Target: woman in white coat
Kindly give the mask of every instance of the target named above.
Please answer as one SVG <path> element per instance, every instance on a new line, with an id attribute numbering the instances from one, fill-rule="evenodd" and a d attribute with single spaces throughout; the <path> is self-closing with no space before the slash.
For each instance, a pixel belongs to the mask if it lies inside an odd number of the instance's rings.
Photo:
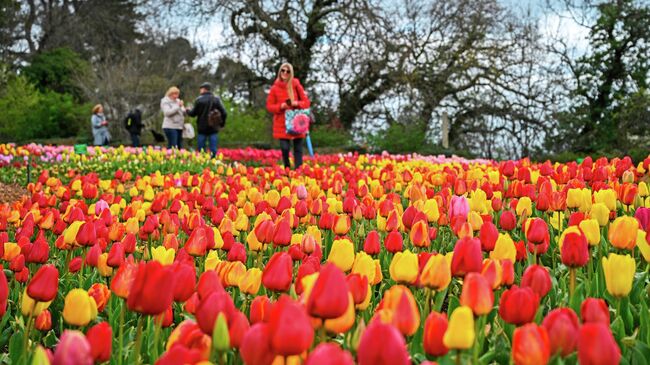
<path id="1" fill-rule="evenodd" d="M 167 91 L 164 98 L 162 98 L 160 104 L 164 117 L 162 128 L 168 140 L 168 148 L 181 148 L 182 136 L 186 111 L 183 101 L 179 98 L 180 90 L 176 87 L 170 87 Z"/>

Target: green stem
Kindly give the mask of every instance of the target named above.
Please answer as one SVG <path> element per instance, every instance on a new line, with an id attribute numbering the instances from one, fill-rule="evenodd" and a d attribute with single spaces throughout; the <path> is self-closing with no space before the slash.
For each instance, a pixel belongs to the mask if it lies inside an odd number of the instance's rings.
<path id="1" fill-rule="evenodd" d="M 143 318 L 141 315 L 138 319 L 136 335 L 135 350 L 135 363 L 136 365 L 140 365 L 141 363 L 141 346 L 142 342 L 143 322 Z"/>
<path id="2" fill-rule="evenodd" d="M 29 344 L 29 338 L 32 326 L 33 326 L 34 319 L 33 314 L 33 309 L 31 310 L 29 314 L 28 320 L 24 335 L 23 342 L 23 355 L 24 353 L 23 361 L 24 359 L 26 364 L 27 363 L 30 355 L 31 353 L 30 349 L 28 348 Z M 34 308 L 38 305 L 39 301 L 35 301 Z"/>
<path id="3" fill-rule="evenodd" d="M 576 277 L 575 268 L 571 267 L 569 270 L 570 277 L 569 280 L 569 303 L 570 305 L 572 298 L 573 300 L 573 296 L 575 289 L 576 281 Z"/>
<path id="4" fill-rule="evenodd" d="M 162 322 L 164 319 L 164 312 L 163 314 L 163 318 L 157 321 L 155 317 L 153 317 L 154 321 L 154 340 L 153 357 L 150 361 L 154 362 L 158 359 L 159 355 L 159 337 L 161 329 Z"/>
<path id="5" fill-rule="evenodd" d="M 462 350 L 458 349 L 456 355 L 456 365 L 461 365 L 461 351 Z"/>
<path id="6" fill-rule="evenodd" d="M 123 357 L 123 348 L 124 344 L 123 340 L 124 334 L 124 321 L 126 306 L 124 302 L 122 300 L 119 318 L 119 324 L 118 347 L 118 359 L 117 361 L 118 365 L 122 365 Z"/>

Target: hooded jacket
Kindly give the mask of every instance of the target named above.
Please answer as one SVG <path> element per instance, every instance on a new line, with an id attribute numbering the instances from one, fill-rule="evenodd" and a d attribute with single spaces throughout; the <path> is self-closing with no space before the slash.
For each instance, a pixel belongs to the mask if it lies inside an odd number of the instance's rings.
<path id="1" fill-rule="evenodd" d="M 273 138 L 278 139 L 288 139 L 305 138 L 305 134 L 295 135 L 291 135 L 286 132 L 285 119 L 285 110 L 281 110 L 281 106 L 289 97 L 286 82 L 280 79 L 276 79 L 269 93 L 266 106 L 268 111 L 273 114 Z M 298 107 L 290 107 L 290 109 L 306 109 L 310 107 L 311 103 L 304 90 L 300 82 L 297 78 L 292 79 L 292 84 L 294 91 L 294 100 L 298 102 Z"/>

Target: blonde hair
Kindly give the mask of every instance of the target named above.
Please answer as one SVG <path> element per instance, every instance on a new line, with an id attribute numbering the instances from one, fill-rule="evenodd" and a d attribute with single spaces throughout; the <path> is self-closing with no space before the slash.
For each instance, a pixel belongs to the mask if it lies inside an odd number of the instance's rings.
<path id="1" fill-rule="evenodd" d="M 175 93 L 181 94 L 179 88 L 173 86 L 169 88 L 165 94 L 166 97 L 170 97 L 168 96 L 172 94 Z"/>
<path id="2" fill-rule="evenodd" d="M 92 113 L 94 114 L 98 113 L 100 108 L 103 108 L 101 104 L 96 104 L 92 109 Z"/>
<path id="3" fill-rule="evenodd" d="M 293 81 L 294 75 L 294 71 L 293 66 L 289 63 L 283 63 L 280 67 L 278 71 L 278 74 L 277 79 L 282 81 L 281 76 L 281 71 L 284 67 L 288 68 L 290 72 L 289 77 L 287 80 L 287 90 L 289 97 L 289 98 L 293 103 L 294 99 Z"/>

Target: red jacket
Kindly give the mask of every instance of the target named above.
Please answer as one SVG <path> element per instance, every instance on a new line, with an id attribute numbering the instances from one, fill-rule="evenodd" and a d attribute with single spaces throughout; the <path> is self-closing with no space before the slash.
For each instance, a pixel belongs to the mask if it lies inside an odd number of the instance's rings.
<path id="1" fill-rule="evenodd" d="M 305 134 L 295 135 L 290 135 L 286 133 L 285 118 L 285 111 L 281 109 L 281 104 L 285 102 L 289 97 L 286 82 L 277 79 L 270 90 L 267 100 L 266 106 L 268 111 L 273 114 L 273 138 L 278 139 L 286 139 L 305 138 Z M 294 100 L 298 102 L 299 106 L 291 109 L 305 109 L 309 108 L 311 103 L 298 79 L 293 78 Z"/>

